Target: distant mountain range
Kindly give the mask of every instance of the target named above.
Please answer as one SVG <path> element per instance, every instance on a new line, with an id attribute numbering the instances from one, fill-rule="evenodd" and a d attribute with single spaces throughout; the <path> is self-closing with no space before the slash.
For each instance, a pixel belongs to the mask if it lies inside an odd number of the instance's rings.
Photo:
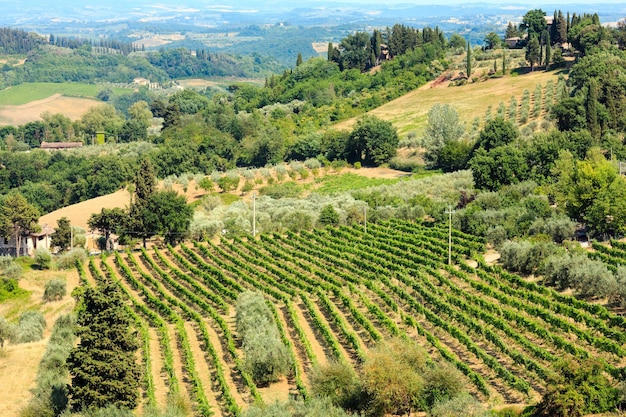
<path id="1" fill-rule="evenodd" d="M 397 23 L 413 24 L 417 26 L 470 26 L 477 24 L 491 23 L 495 25 L 505 25 L 510 20 L 519 21 L 524 13 L 532 8 L 541 8 L 549 14 L 557 9 L 579 13 L 588 12 L 599 14 L 602 22 L 616 21 L 626 16 L 626 4 L 559 4 L 531 5 L 520 3 L 472 3 L 454 6 L 450 5 L 417 5 L 409 3 L 392 4 L 388 1 L 375 4 L 353 2 L 301 1 L 256 1 L 246 0 L 236 2 L 224 1 L 189 0 L 175 4 L 127 0 L 113 0 L 97 2 L 70 0 L 58 0 L 54 2 L 37 2 L 20 0 L 8 1 L 0 0 L 0 25 L 17 27 L 46 33 L 53 30 L 71 32 L 72 28 L 91 27 L 113 27 L 117 25 L 134 24 L 156 25 L 165 23 L 192 27 L 216 29 L 285 22 L 292 25 L 341 25 L 345 24 L 390 25 Z"/>

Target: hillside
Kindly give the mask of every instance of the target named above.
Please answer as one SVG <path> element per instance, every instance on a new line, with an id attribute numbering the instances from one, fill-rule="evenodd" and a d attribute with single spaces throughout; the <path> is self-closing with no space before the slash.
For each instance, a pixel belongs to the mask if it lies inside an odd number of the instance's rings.
<path id="1" fill-rule="evenodd" d="M 551 79 L 555 84 L 560 74 L 564 74 L 563 70 L 527 72 L 521 75 L 510 75 L 500 78 L 493 78 L 483 82 L 471 83 L 461 86 L 451 86 L 449 82 L 443 82 L 439 79 L 433 81 L 369 112 L 367 114 L 392 122 L 402 137 L 413 133 L 418 139 L 422 136 L 427 123 L 428 113 L 434 104 L 451 104 L 457 111 L 461 121 L 469 127 L 475 117 L 483 118 L 490 105 L 494 112 L 500 103 L 508 104 L 512 96 L 517 97 L 518 102 L 525 90 L 533 92 L 537 84 L 545 85 Z M 334 125 L 336 129 L 347 130 L 351 129 L 359 118 L 353 118 Z"/>

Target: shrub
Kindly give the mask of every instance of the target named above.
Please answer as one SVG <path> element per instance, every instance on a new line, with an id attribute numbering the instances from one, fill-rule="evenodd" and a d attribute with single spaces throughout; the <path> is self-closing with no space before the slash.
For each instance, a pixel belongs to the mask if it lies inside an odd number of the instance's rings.
<path id="1" fill-rule="evenodd" d="M 561 361 L 556 365 L 554 374 L 552 373 L 542 400 L 537 409 L 539 416 L 562 417 L 580 417 L 587 414 L 603 413 L 614 410 L 619 400 L 619 389 L 613 386 L 604 373 L 602 364 L 593 360 L 588 360 L 581 363 L 576 363 L 569 361 Z"/>
<path id="2" fill-rule="evenodd" d="M 0 317 L 0 350 L 4 348 L 5 343 L 15 339 L 16 335 L 16 329 L 14 325 L 6 320 L 4 317 Z"/>
<path id="3" fill-rule="evenodd" d="M 16 280 L 20 278 L 22 273 L 22 268 L 16 263 L 14 258 L 8 255 L 0 256 L 0 274 L 3 278 L 14 279 Z"/>
<path id="4" fill-rule="evenodd" d="M 236 306 L 236 328 L 242 342 L 242 348 L 244 352 L 244 367 L 251 375 L 256 385 L 264 386 L 278 380 L 280 376 L 284 375 L 292 368 L 292 359 L 288 350 L 281 340 L 272 314 L 263 297 L 260 293 L 248 291 L 239 295 Z"/>
<path id="5" fill-rule="evenodd" d="M 50 269 L 52 262 L 52 255 L 48 249 L 44 248 L 39 248 L 35 250 L 34 257 L 36 263 L 40 269 Z"/>
<path id="6" fill-rule="evenodd" d="M 46 322 L 42 314 L 37 311 L 25 311 L 20 317 L 16 333 L 16 338 L 18 343 L 27 343 L 41 340 L 43 337 L 43 333 L 46 326 Z"/>
<path id="7" fill-rule="evenodd" d="M 365 394 L 358 377 L 351 366 L 341 362 L 332 361 L 324 366 L 316 366 L 313 370 L 310 380 L 311 384 L 311 392 L 316 397 L 327 399 L 332 405 L 349 410 L 357 410 L 363 406 L 363 398 Z"/>
<path id="8" fill-rule="evenodd" d="M 57 258 L 56 264 L 59 269 L 70 269 L 76 267 L 77 262 L 82 263 L 86 262 L 87 256 L 86 251 L 82 248 L 76 248 L 64 253 Z"/>
<path id="9" fill-rule="evenodd" d="M 46 301 L 53 301 L 58 300 L 64 297 L 67 293 L 66 282 L 63 280 L 57 279 L 53 279 L 46 282 L 45 287 L 43 298 Z"/>
<path id="10" fill-rule="evenodd" d="M 428 408 L 432 408 L 435 404 L 447 401 L 460 395 L 465 392 L 465 384 L 462 376 L 459 371 L 447 365 L 441 365 L 428 370 L 424 376 L 425 384 L 422 393 L 422 399 Z"/>
<path id="11" fill-rule="evenodd" d="M 307 402 L 292 400 L 282 403 L 277 402 L 270 405 L 262 405 L 254 404 L 248 410 L 243 413 L 243 417 L 291 417 L 295 416 L 318 417 L 349 417 L 350 415 L 340 408 L 334 406 L 328 401 L 324 399 L 313 399 L 305 401 Z"/>
<path id="12" fill-rule="evenodd" d="M 483 405 L 468 394 L 464 394 L 450 399 L 446 401 L 440 402 L 434 405 L 429 414 L 432 417 L 487 417 L 491 415 L 489 412 L 485 411 Z"/>

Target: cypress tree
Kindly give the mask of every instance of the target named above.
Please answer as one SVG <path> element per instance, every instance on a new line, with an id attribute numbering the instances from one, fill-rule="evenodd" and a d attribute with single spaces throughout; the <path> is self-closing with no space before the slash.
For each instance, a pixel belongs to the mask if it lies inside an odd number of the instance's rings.
<path id="1" fill-rule="evenodd" d="M 598 112 L 597 108 L 598 100 L 598 86 L 596 81 L 594 78 L 590 78 L 588 85 L 588 89 L 586 106 L 587 120 L 587 125 L 589 130 L 591 134 L 594 139 L 599 139 L 601 134 L 601 130 L 600 125 L 598 119 Z"/>
<path id="2" fill-rule="evenodd" d="M 472 67 L 471 62 L 471 48 L 469 40 L 467 43 L 466 66 L 466 73 L 468 78 L 468 80 L 471 75 L 471 71 Z"/>
<path id="3" fill-rule="evenodd" d="M 138 339 L 132 325 L 132 320 L 127 312 L 118 288 L 112 283 L 106 282 L 98 287 L 86 289 L 83 299 L 83 308 L 79 313 L 77 320 L 77 332 L 80 342 L 71 352 L 67 362 L 71 377 L 70 396 L 70 404 L 73 410 L 78 412 L 93 408 L 101 408 L 111 404 L 121 408 L 133 409 L 137 406 L 138 400 L 140 372 L 135 353 L 139 347 Z"/>
<path id="4" fill-rule="evenodd" d="M 300 66 L 303 62 L 303 58 L 301 53 L 298 53 L 297 57 L 296 66 Z"/>
<path id="5" fill-rule="evenodd" d="M 546 41 L 545 60 L 545 65 L 547 71 L 549 69 L 552 57 L 551 56 L 551 38 L 549 33 L 547 33 Z"/>

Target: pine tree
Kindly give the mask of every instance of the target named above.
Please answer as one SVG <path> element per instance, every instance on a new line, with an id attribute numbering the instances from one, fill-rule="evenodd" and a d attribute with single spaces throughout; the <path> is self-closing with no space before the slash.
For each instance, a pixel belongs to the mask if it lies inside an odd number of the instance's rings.
<path id="1" fill-rule="evenodd" d="M 303 58 L 301 53 L 298 53 L 297 57 L 296 66 L 300 66 L 303 62 Z"/>
<path id="2" fill-rule="evenodd" d="M 112 283 L 107 282 L 96 288 L 88 288 L 83 295 L 83 307 L 77 319 L 79 343 L 71 352 L 67 362 L 71 377 L 70 402 L 72 409 L 79 412 L 91 408 L 101 408 L 109 404 L 133 410 L 137 405 L 138 399 L 140 372 L 135 353 L 140 345 L 118 288 Z"/>

